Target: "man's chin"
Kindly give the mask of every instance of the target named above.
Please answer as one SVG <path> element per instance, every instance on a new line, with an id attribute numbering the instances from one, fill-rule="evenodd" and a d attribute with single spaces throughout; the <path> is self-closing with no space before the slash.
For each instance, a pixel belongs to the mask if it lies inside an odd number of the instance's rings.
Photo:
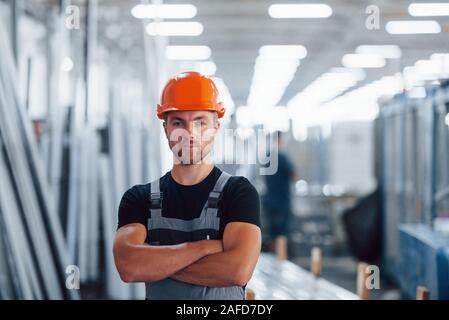
<path id="1" fill-rule="evenodd" d="M 177 164 L 185 166 L 193 165 L 206 164 L 211 164 L 212 162 L 211 160 L 206 158 L 200 159 L 196 159 L 190 158 L 192 159 L 187 159 L 177 158 Z"/>
<path id="2" fill-rule="evenodd" d="M 193 157 L 189 159 L 179 158 L 177 158 L 177 160 L 178 164 L 188 166 L 188 165 L 192 165 L 203 164 L 202 159 L 194 159 Z"/>

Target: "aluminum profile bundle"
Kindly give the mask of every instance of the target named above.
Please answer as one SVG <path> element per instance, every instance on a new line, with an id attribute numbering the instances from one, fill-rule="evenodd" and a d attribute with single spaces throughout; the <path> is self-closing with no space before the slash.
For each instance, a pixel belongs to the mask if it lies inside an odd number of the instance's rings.
<path id="1" fill-rule="evenodd" d="M 9 279 L 12 290 L 1 294 L 8 298 L 23 298 L 27 299 L 38 298 L 52 299 L 77 298 L 77 292 L 66 288 L 65 283 L 66 278 L 65 269 L 70 263 L 66 252 L 65 241 L 59 219 L 52 202 L 52 197 L 45 174 L 44 163 L 38 152 L 36 141 L 32 131 L 31 123 L 24 106 L 20 102 L 18 94 L 15 64 L 12 51 L 10 47 L 4 25 L 0 22 L 0 51 L 2 55 L 0 62 L 0 127 L 1 147 L 0 174 L 2 178 L 2 186 L 0 194 L 0 207 L 3 243 L 3 253 L 7 262 L 3 267 L 8 269 L 11 275 Z"/>
<path id="2" fill-rule="evenodd" d="M 61 1 L 58 6 L 43 4 L 45 34 L 36 40 L 45 47 L 24 55 L 14 44 L 20 40 L 9 28 L 0 20 L 0 178 L 2 182 L 0 190 L 0 299 L 79 299 L 81 292 L 91 284 L 102 287 L 101 298 L 124 299 L 143 299 L 145 295 L 143 284 L 127 284 L 121 281 L 115 266 L 112 251 L 113 241 L 117 226 L 118 207 L 122 194 L 133 185 L 150 181 L 161 174 L 160 122 L 151 114 L 150 105 L 155 105 L 163 62 L 157 63 L 155 49 L 164 50 L 144 34 L 145 22 L 142 26 L 146 64 L 143 79 L 126 76 L 127 66 L 117 66 L 109 55 L 99 56 L 97 16 L 98 1 L 89 1 L 83 16 L 85 25 L 74 33 L 65 27 L 65 9 L 71 1 Z M 18 91 L 18 71 L 16 67 L 20 58 L 27 58 L 31 66 L 36 56 L 45 61 L 45 82 L 31 83 L 33 68 L 28 70 L 28 86 L 46 91 L 46 111 L 43 123 L 45 130 L 35 135 L 26 101 L 30 100 L 29 92 Z M 69 290 L 66 286 L 66 267 L 77 266 L 81 290 Z M 96 122 L 99 100 L 108 117 L 105 122 Z M 69 73 L 61 70 L 62 61 L 71 57 L 73 70 Z M 22 13 L 19 9 L 19 14 L 12 16 L 10 23 L 15 24 Z M 153 119 L 148 124 L 141 119 Z M 114 70 L 120 77 L 113 78 Z M 100 79 L 99 73 L 107 74 Z M 70 93 L 64 92 L 69 87 Z"/>

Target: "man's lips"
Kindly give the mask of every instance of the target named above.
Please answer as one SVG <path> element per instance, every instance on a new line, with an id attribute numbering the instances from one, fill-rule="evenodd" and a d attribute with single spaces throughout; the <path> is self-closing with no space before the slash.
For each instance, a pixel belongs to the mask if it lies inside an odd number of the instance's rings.
<path id="1" fill-rule="evenodd" d="M 194 143 L 185 143 L 187 144 L 183 144 L 182 147 L 185 148 L 193 149 L 196 148 L 200 148 L 200 144 Z"/>

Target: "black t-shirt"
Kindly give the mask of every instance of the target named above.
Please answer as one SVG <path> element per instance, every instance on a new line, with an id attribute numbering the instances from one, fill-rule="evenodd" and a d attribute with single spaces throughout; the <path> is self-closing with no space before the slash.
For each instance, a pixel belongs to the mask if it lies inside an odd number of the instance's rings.
<path id="1" fill-rule="evenodd" d="M 199 217 L 208 197 L 221 173 L 220 168 L 214 167 L 208 176 L 198 184 L 186 186 L 178 183 L 173 179 L 169 171 L 160 179 L 160 188 L 163 193 L 162 208 L 162 216 L 186 220 L 190 220 Z M 220 200 L 218 204 L 220 217 L 220 222 L 219 239 L 222 239 L 224 229 L 227 223 L 232 222 L 246 222 L 260 226 L 260 205 L 258 192 L 246 178 L 239 176 L 233 176 L 228 181 L 224 189 Z M 140 223 L 147 227 L 148 218 L 150 214 L 149 209 L 149 205 L 150 183 L 142 185 L 136 185 L 126 191 L 121 200 L 119 208 L 118 221 L 118 228 L 131 223 Z"/>

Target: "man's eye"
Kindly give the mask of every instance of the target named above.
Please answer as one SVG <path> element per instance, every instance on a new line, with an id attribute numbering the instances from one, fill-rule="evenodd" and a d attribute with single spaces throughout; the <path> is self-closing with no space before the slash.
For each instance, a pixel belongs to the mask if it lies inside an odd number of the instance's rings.
<path id="1" fill-rule="evenodd" d="M 176 121 L 172 123 L 174 126 L 178 126 L 182 123 L 178 122 L 180 121 Z"/>

